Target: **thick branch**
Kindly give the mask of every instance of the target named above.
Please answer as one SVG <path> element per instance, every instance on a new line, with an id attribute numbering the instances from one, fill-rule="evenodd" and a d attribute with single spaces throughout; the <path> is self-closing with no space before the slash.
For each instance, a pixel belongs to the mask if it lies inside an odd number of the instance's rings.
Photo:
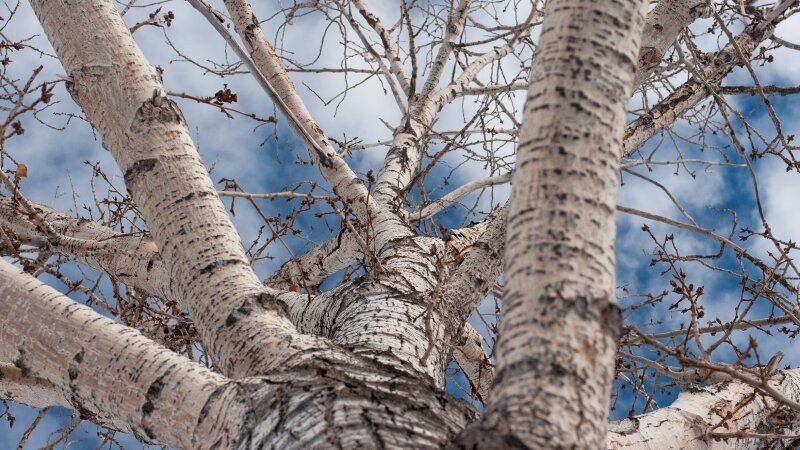
<path id="1" fill-rule="evenodd" d="M 442 289 L 442 302 L 447 311 L 446 316 L 448 320 L 445 339 L 455 339 L 461 331 L 471 314 L 485 297 L 488 291 L 494 284 L 502 271 L 502 263 L 505 252 L 505 246 L 507 211 L 507 206 L 495 210 L 484 222 L 483 231 L 476 240 L 463 250 L 461 254 L 466 254 L 458 267 L 445 283 Z"/>
<path id="2" fill-rule="evenodd" d="M 312 339 L 300 338 L 273 298 L 269 296 L 251 267 L 228 215 L 191 140 L 189 131 L 177 105 L 165 96 L 158 72 L 149 64 L 132 38 L 111 0 L 90 0 L 74 3 L 33 0 L 32 5 L 70 78 L 69 91 L 84 111 L 88 120 L 102 133 L 105 146 L 110 150 L 124 175 L 126 184 L 150 229 L 173 282 L 173 293 L 188 309 L 207 349 L 223 372 L 236 376 L 268 370 L 300 351 L 318 344 Z"/>
<path id="3" fill-rule="evenodd" d="M 418 221 L 426 219 L 440 212 L 456 202 L 465 196 L 476 190 L 491 186 L 507 183 L 511 181 L 511 174 L 507 174 L 478 179 L 468 182 L 448 193 L 441 198 L 433 201 L 422 209 L 409 213 L 409 219 L 413 221 Z"/>
<path id="4" fill-rule="evenodd" d="M 70 408 L 72 407 L 69 396 L 48 381 L 43 379 L 30 376 L 24 376 L 22 370 L 12 364 L 0 362 L 0 398 L 13 401 L 37 408 L 43 408 L 53 406 L 58 406 Z"/>
<path id="5" fill-rule="evenodd" d="M 120 233 L 90 220 L 74 218 L 41 204 L 31 202 L 38 216 L 55 231 L 72 239 L 65 242 L 61 241 L 55 244 L 48 242 L 47 237 L 18 207 L 11 198 L 0 196 L 0 226 L 10 231 L 24 244 L 40 246 L 47 246 L 48 250 L 110 274 L 128 285 L 144 291 L 150 295 L 166 298 L 172 298 L 168 272 L 153 240 L 148 236 L 138 236 Z"/>
<path id="6" fill-rule="evenodd" d="M 779 409 L 777 403 L 768 396 L 753 393 L 753 388 L 744 383 L 737 381 L 708 387 L 691 392 L 682 392 L 674 403 L 648 414 L 612 423 L 607 442 L 607 448 L 614 450 L 654 447 L 666 450 L 694 450 L 729 449 L 734 441 L 737 449 L 761 449 L 766 441 L 758 439 L 743 439 L 725 440 L 711 437 L 714 432 L 728 433 L 739 430 L 791 434 L 797 431 L 796 420 L 790 418 L 797 413 Z M 800 371 L 793 369 L 775 375 L 769 385 L 786 397 L 796 402 L 800 400 Z"/>
<path id="7" fill-rule="evenodd" d="M 473 327 L 469 327 L 464 330 L 464 344 L 454 348 L 453 353 L 454 359 L 464 373 L 478 399 L 485 404 L 488 399 L 489 391 L 494 378 L 495 369 L 487 357 L 482 344 L 482 337 Z"/>
<path id="8" fill-rule="evenodd" d="M 316 287 L 330 275 L 356 262 L 363 252 L 351 231 L 344 229 L 337 235 L 321 244 L 316 246 L 299 258 L 290 260 L 285 263 L 267 280 L 266 284 L 275 288 L 287 290 L 291 284 Z"/>
<path id="9" fill-rule="evenodd" d="M 639 69 L 636 74 L 634 86 L 638 86 L 644 81 L 657 69 L 663 58 L 664 53 L 672 46 L 681 30 L 709 11 L 704 0 L 673 0 L 658 3 L 654 9 L 648 15 L 643 34 L 641 47 L 638 62 Z"/>
<path id="10" fill-rule="evenodd" d="M 154 440 L 184 448 L 209 447 L 213 441 L 225 447 L 233 445 L 237 428 L 230 425 L 243 422 L 235 404 L 224 405 L 230 392 L 227 379 L 154 343 L 134 330 L 118 324 L 71 300 L 4 261 L 0 262 L 0 360 L 11 361 L 24 379 L 34 377 L 50 383 L 61 391 L 72 406 L 94 421 L 108 420 L 114 428 L 134 433 L 146 440 Z M 228 414 L 229 423 L 217 414 Z"/>
<path id="11" fill-rule="evenodd" d="M 366 187 L 331 145 L 320 126 L 313 119 L 290 79 L 285 68 L 264 34 L 247 0 L 226 0 L 225 5 L 230 13 L 237 31 L 250 55 L 253 63 L 252 72 L 265 88 L 270 97 L 281 110 L 306 146 L 311 157 L 333 189 L 355 211 L 356 215 L 362 223 L 390 224 L 395 235 L 390 237 L 387 233 L 375 237 L 379 248 L 393 237 L 411 236 L 411 228 L 404 225 L 398 216 L 380 207 L 370 195 Z M 224 37 L 228 31 L 212 16 L 206 15 L 209 21 Z M 207 9 L 200 0 L 191 0 L 192 4 L 202 12 Z"/>

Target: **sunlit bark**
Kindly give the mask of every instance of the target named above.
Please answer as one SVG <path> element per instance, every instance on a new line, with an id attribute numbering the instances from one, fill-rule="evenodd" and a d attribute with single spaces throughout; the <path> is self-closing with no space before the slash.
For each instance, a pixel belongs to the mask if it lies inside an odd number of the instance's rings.
<path id="1" fill-rule="evenodd" d="M 688 24 L 714 11 L 697 0 L 659 2 L 644 21 L 644 0 L 548 0 L 534 63 L 528 55 L 518 61 L 533 67 L 530 84 L 518 78 L 484 84 L 482 75 L 521 47 L 532 48 L 531 30 L 540 23 L 537 1 L 528 17 L 489 28 L 470 15 L 492 9 L 477 0 L 456 0 L 432 14 L 430 28 L 412 26 L 404 14 L 395 25 L 374 15 L 366 1 L 307 3 L 346 16 L 376 72 L 388 84 L 404 117 L 392 134 L 378 177 L 357 175 L 347 162 L 347 144 L 335 150 L 301 98 L 269 40 L 271 22 L 259 22 L 247 0 L 224 0 L 233 25 L 201 0 L 189 1 L 212 22 L 296 133 L 334 194 L 323 197 L 343 216 L 342 231 L 300 257 L 290 259 L 266 281 L 258 279 L 196 150 L 179 108 L 165 96 L 158 72 L 144 58 L 110 0 L 70 2 L 30 0 L 66 71 L 69 91 L 116 160 L 149 232 L 133 236 L 35 204 L 20 209 L 18 197 L 0 197 L 0 232 L 4 252 L 25 262 L 15 241 L 97 269 L 147 295 L 177 300 L 188 310 L 218 374 L 164 348 L 144 336 L 69 299 L 3 261 L 0 268 L 0 397 L 39 407 L 67 406 L 97 423 L 136 434 L 141 440 L 185 448 L 603 448 L 757 448 L 767 436 L 796 432 L 797 426 L 776 423 L 775 416 L 800 401 L 796 370 L 770 372 L 770 382 L 753 378 L 685 391 L 672 406 L 609 425 L 607 412 L 621 317 L 615 302 L 614 219 L 620 155 L 626 158 L 708 96 L 773 30 L 772 21 L 792 5 L 784 1 L 775 11 L 762 11 L 719 53 L 695 56 L 693 76 L 624 129 L 626 106 L 633 86 L 655 87 L 666 54 Z M 467 182 L 432 200 L 425 194 L 426 159 L 435 159 L 432 129 L 445 106 L 472 96 L 495 96 L 528 87 L 523 126 L 506 110 L 514 126 L 502 132 L 519 137 L 514 174 L 506 161 L 488 177 Z M 451 232 L 430 219 L 467 194 L 512 179 L 512 199 L 477 222 Z M 493 288 L 503 291 L 496 369 L 483 349 L 484 338 L 466 322 Z M 444 392 L 446 368 L 454 358 L 486 409 L 483 415 Z M 406 34 L 437 28 L 426 63 L 412 60 L 424 51 L 404 48 Z M 326 292 L 318 292 L 323 280 L 352 265 L 358 270 Z M 469 27 L 487 32 L 489 47 L 469 42 Z M 471 123 L 455 137 L 489 131 Z M 723 243 L 740 255 L 746 254 L 725 237 Z M 423 207 L 411 208 L 416 188 Z M 504 288 L 496 283 L 504 270 Z"/>
<path id="2" fill-rule="evenodd" d="M 125 176 L 126 184 L 143 214 L 168 270 L 175 296 L 186 305 L 203 340 L 217 364 L 225 373 L 237 376 L 262 372 L 278 366 L 299 351 L 320 345 L 313 339 L 300 337 L 272 298 L 267 294 L 251 267 L 223 205 L 191 140 L 187 126 L 177 105 L 166 97 L 156 69 L 147 62 L 110 1 L 96 0 L 74 4 L 34 0 L 32 5 L 70 78 L 70 93 L 102 135 L 105 146 L 111 151 Z"/>
<path id="3" fill-rule="evenodd" d="M 548 2 L 524 114 L 508 216 L 506 247 L 506 288 L 497 346 L 498 368 L 486 413 L 472 432 L 462 439 L 463 445 L 498 446 L 497 441 L 512 446 L 535 448 L 597 448 L 605 439 L 615 351 L 621 322 L 615 294 L 614 209 L 621 136 L 624 125 L 626 101 L 631 91 L 646 3 L 641 1 L 587 3 L 570 0 Z"/>

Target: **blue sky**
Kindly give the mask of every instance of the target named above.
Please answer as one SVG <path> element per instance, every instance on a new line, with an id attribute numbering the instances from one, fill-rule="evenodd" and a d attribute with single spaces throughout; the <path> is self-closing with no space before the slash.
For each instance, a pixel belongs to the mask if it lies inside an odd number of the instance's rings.
<path id="1" fill-rule="evenodd" d="M 229 120 L 213 108 L 178 99 L 203 159 L 212 171 L 212 179 L 234 178 L 249 192 L 274 192 L 288 189 L 299 183 L 319 182 L 321 194 L 326 187 L 315 168 L 297 163 L 305 158 L 305 151 L 284 124 L 261 126 L 244 118 Z M 31 169 L 22 190 L 32 199 L 71 213 L 86 214 L 82 207 L 93 203 L 88 181 L 93 170 L 83 161 L 99 162 L 120 190 L 125 191 L 118 169 L 87 123 L 73 119 L 64 131 L 49 129 L 28 116 L 22 123 L 29 132 L 10 141 L 8 151 Z M 744 168 L 691 166 L 697 178 L 682 169 L 674 176 L 675 166 L 657 166 L 650 173 L 642 166 L 632 169 L 664 184 L 698 223 L 726 235 L 730 229 L 730 215 L 721 209 L 736 210 L 738 227 L 760 228 L 748 173 Z M 344 80 L 339 76 L 296 74 L 294 81 L 310 109 L 330 137 L 357 137 L 366 142 L 379 142 L 392 136 L 380 119 L 396 125 L 400 116 L 392 99 L 375 79 L 366 83 L 341 102 L 325 106 L 314 93 L 328 99 L 340 90 Z M 275 115 L 273 107 L 248 75 L 220 79 L 188 63 L 175 61 L 175 54 L 164 45 L 164 35 L 158 28 L 146 27 L 135 34 L 151 63 L 163 67 L 166 89 L 209 96 L 228 83 L 239 95 L 237 108 L 263 116 Z M 656 292 L 668 288 L 668 275 L 662 277 L 648 265 L 654 245 L 640 228 L 646 221 L 637 217 L 618 215 L 618 282 L 632 292 Z M 800 218 L 800 211 L 794 205 L 800 186 L 797 173 L 787 173 L 772 159 L 753 162 L 761 184 L 765 211 L 775 232 L 784 239 L 800 240 L 800 232 L 793 226 Z M 225 60 L 225 47 L 201 18 L 182 1 L 167 5 L 177 14 L 168 36 L 182 52 L 202 60 Z M 301 19 L 285 35 L 286 47 L 297 51 L 291 57 L 307 61 L 316 57 L 317 46 L 301 44 L 327 39 L 320 56 L 320 65 L 335 66 L 341 58 L 331 31 L 326 35 L 325 22 L 319 16 Z M 618 203 L 687 221 L 666 195 L 655 186 L 629 175 L 623 175 Z M 697 268 L 696 264 L 687 270 L 696 283 L 706 285 L 708 316 L 729 317 L 740 292 L 735 278 Z M 296 224 L 304 234 L 286 240 L 295 255 L 338 230 L 338 220 L 329 215 L 319 219 L 313 214 L 327 211 L 323 206 L 300 217 Z M 714 253 L 718 246 L 712 240 L 648 221 L 657 238 L 673 232 L 681 252 Z M 742 163 L 723 135 L 709 137 L 708 145 L 723 147 L 720 152 L 705 150 L 681 142 L 678 147 L 683 157 Z M 0 418 L 0 450 L 16 447 L 16 442 L 38 412 L 17 404 L 11 409 L 17 420 L 13 428 Z M 765 83 L 790 84 L 800 76 L 800 65 L 790 63 L 792 54 L 779 50 L 775 64 L 759 70 Z M 4 33 L 17 40 L 39 32 L 34 44 L 51 52 L 26 2 L 21 4 L 17 16 Z M 686 318 L 668 310 L 669 301 L 654 308 L 643 308 L 628 317 L 631 323 L 664 322 L 652 331 L 675 329 Z M 70 423 L 69 411 L 55 408 L 46 415 L 25 448 L 39 448 L 54 437 L 50 434 Z M 14 56 L 14 68 L 22 73 L 44 63 L 43 79 L 55 80 L 64 72 L 53 59 L 26 52 Z M 239 199 L 234 220 L 246 245 L 256 237 L 261 219 Z M 773 134 L 757 98 L 736 97 L 728 99 L 767 135 Z M 771 98 L 776 110 L 784 120 L 785 134 L 798 134 L 796 101 L 792 96 Z M 431 194 L 437 197 L 464 182 L 487 173 L 479 163 L 461 165 L 445 186 Z M 386 149 L 380 147 L 354 153 L 350 160 L 358 173 L 378 168 Z M 437 127 L 454 130 L 464 125 L 462 110 L 471 111 L 475 106 L 459 101 L 444 110 Z M 70 448 L 95 448 L 99 443 L 96 427 L 85 422 L 70 437 Z M 463 160 L 457 151 L 427 177 L 428 187 L 433 188 Z M 288 258 L 285 249 L 273 244 L 268 253 L 275 259 L 257 264 L 256 271 L 264 278 Z M 443 225 L 451 229 L 477 217 L 465 217 L 464 208 L 454 207 L 436 218 Z M 51 113 L 80 113 L 59 83 Z M 770 337 L 760 333 L 758 349 L 766 354 L 785 347 L 786 339 L 780 334 Z M 294 204 L 282 200 L 260 203 L 267 215 L 286 214 Z M 509 186 L 496 187 L 491 202 L 486 194 L 481 199 L 482 209 L 505 200 Z M 622 417 L 630 411 L 631 395 L 622 394 L 612 417 Z M 755 238 L 741 245 L 763 256 L 769 247 Z M 800 36 L 800 28 L 789 24 L 780 27 L 778 35 L 788 39 Z M 376 12 L 392 18 L 396 13 L 390 2 L 375 3 Z M 784 349 L 786 363 L 800 366 L 800 352 Z M 761 300 L 750 317 L 759 318 L 769 314 L 769 305 Z M 67 117 L 47 114 L 42 118 L 51 125 L 64 126 Z M 480 307 L 491 323 L 495 304 L 490 298 Z M 456 385 L 467 386 L 461 375 L 454 373 L 451 393 L 463 395 Z M 655 397 L 660 405 L 668 404 L 677 392 L 673 389 Z M 717 264 L 735 270 L 737 262 L 729 252 Z M 150 13 L 151 9 L 133 11 L 127 21 L 131 24 Z M 658 159 L 672 159 L 677 155 L 674 148 L 659 149 Z M 126 448 L 139 448 L 133 438 L 117 436 Z M 749 83 L 741 70 L 732 77 L 732 83 Z M 260 17 L 269 17 L 267 4 L 256 6 Z M 688 134 L 692 126 L 683 122 L 675 129 Z M 483 332 L 486 327 L 474 316 L 471 323 Z M 70 264 L 64 272 L 77 274 L 78 268 Z M 656 144 L 651 142 L 642 153 L 646 154 Z M 518 110 L 522 94 L 513 101 Z M 106 194 L 101 182 L 97 194 Z M 462 202 L 469 205 L 474 196 Z M 110 289 L 106 281 L 101 288 Z"/>

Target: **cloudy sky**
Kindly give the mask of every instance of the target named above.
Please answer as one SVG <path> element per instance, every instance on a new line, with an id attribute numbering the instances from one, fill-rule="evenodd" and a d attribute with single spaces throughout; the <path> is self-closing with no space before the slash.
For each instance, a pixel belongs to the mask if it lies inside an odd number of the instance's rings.
<path id="1" fill-rule="evenodd" d="M 725 136 L 708 136 L 703 148 L 680 140 L 677 136 L 693 136 L 698 126 L 683 121 L 676 126 L 676 135 L 656 138 L 643 149 L 644 155 L 661 145 L 657 159 L 696 158 L 729 163 L 738 167 L 694 165 L 678 168 L 674 165 L 631 167 L 632 171 L 654 179 L 662 186 L 623 172 L 619 195 L 619 204 L 688 222 L 694 222 L 727 235 L 731 228 L 730 215 L 723 209 L 736 210 L 738 227 L 760 228 L 751 178 Z M 80 113 L 60 82 L 55 91 L 58 102 L 39 115 L 22 119 L 26 133 L 9 140 L 6 151 L 30 169 L 21 189 L 30 198 L 72 214 L 89 215 L 85 207 L 94 208 L 91 164 L 98 163 L 119 191 L 126 192 L 119 171 L 91 127 L 76 117 Z M 326 187 L 315 168 L 304 165 L 305 151 L 279 116 L 279 125 L 261 124 L 246 118 L 229 119 L 212 107 L 178 99 L 198 147 L 215 180 L 234 179 L 248 192 L 279 192 L 302 184 L 301 192 L 317 181 L 323 194 Z M 172 0 L 160 6 L 176 15 L 170 28 L 142 27 L 134 36 L 152 64 L 163 68 L 166 89 L 198 96 L 212 95 L 227 85 L 238 94 L 237 108 L 264 117 L 276 114 L 272 104 L 247 73 L 221 78 L 201 68 L 237 59 L 203 18 L 183 0 Z M 328 136 L 371 144 L 388 141 L 403 115 L 379 78 L 356 74 L 293 73 L 293 80 L 311 112 Z M 289 59 L 322 68 L 343 67 L 342 34 L 322 14 L 294 17 L 290 26 L 281 26 L 286 16 L 275 15 L 279 2 L 253 2 L 264 28 Z M 780 239 L 800 242 L 800 210 L 795 205 L 800 189 L 800 177 L 771 158 L 754 162 L 764 213 L 774 232 Z M 647 269 L 654 243 L 641 230 L 642 218 L 619 215 L 618 280 L 631 292 L 660 292 L 669 280 Z M 24 78 L 37 66 L 44 65 L 40 80 L 57 80 L 65 76 L 29 5 L 23 0 L 3 31 L 6 40 L 25 40 L 42 53 L 28 50 L 11 54 L 10 76 Z M 481 162 L 465 162 L 465 152 L 452 152 L 427 181 L 430 196 L 435 199 L 467 181 L 491 174 Z M 736 283 L 722 273 L 697 270 L 696 275 L 715 297 L 707 302 L 707 316 L 730 319 L 739 296 Z M 757 69 L 762 84 L 793 85 L 800 79 L 800 65 L 790 49 L 773 50 L 774 62 Z M 297 223 L 303 234 L 287 241 L 296 255 L 338 230 L 338 221 L 325 216 L 318 218 L 312 213 L 302 216 Z M 703 236 L 650 223 L 656 237 L 674 233 L 682 254 L 714 254 L 719 246 Z M 771 139 L 776 133 L 760 101 L 747 97 L 728 97 L 729 103 L 747 117 L 751 124 Z M 478 106 L 468 98 L 456 100 L 442 112 L 434 128 L 441 131 L 458 130 Z M 12 429 L 0 418 L 0 449 L 13 448 L 37 412 L 17 405 L 12 410 L 18 420 Z M 40 448 L 54 438 L 49 434 L 70 423 L 67 411 L 54 410 L 46 415 L 25 448 Z M 255 211 L 239 201 L 233 219 L 246 245 L 255 239 L 262 222 Z M 786 135 L 799 133 L 797 102 L 791 96 L 772 98 Z M 349 160 L 358 174 L 379 169 L 387 148 L 384 144 L 354 153 Z M 660 329 L 676 329 L 686 317 L 657 308 L 630 315 L 634 322 L 661 321 Z M 99 442 L 96 428 L 84 423 L 70 438 L 70 448 L 95 448 Z M 528 14 L 523 1 L 518 8 L 498 8 L 484 13 L 506 24 L 522 21 Z M 395 0 L 367 1 L 368 6 L 386 23 L 394 23 L 399 13 Z M 255 268 L 264 278 L 288 258 L 285 249 L 274 244 L 267 250 L 274 259 L 264 261 Z M 478 201 L 483 212 L 508 198 L 509 186 L 500 186 L 478 199 L 471 197 L 463 202 Z M 454 207 L 437 219 L 452 228 L 480 216 L 465 216 L 466 209 Z M 775 34 L 792 42 L 800 42 L 800 19 L 794 17 L 780 26 Z M 524 73 L 518 58 L 504 59 L 501 69 L 510 81 Z M 786 345 L 784 336 L 761 337 L 760 352 L 769 353 Z M 133 8 L 124 18 L 130 26 L 144 19 L 158 7 Z M 266 215 L 286 214 L 291 208 L 283 201 L 261 203 Z M 517 93 L 506 101 L 511 114 L 518 120 L 525 93 Z M 772 250 L 766 242 L 757 239 L 741 244 L 761 256 Z M 748 72 L 737 69 L 726 85 L 752 85 Z M 707 35 L 697 41 L 702 51 L 716 50 L 720 41 Z M 800 365 L 800 352 L 785 351 L 787 364 Z M 368 67 L 357 54 L 348 60 L 350 67 Z M 104 197 L 108 190 L 103 182 L 95 184 L 95 193 Z M 691 27 L 699 33 L 710 25 L 707 19 Z M 496 148 L 498 156 L 511 155 L 511 146 Z M 128 449 L 138 447 L 130 437 L 121 438 Z M 643 101 L 640 95 L 630 101 L 633 109 Z M 511 127 L 511 120 L 486 126 Z M 492 313 L 494 304 L 487 301 L 482 310 Z M 344 86 L 356 86 L 344 96 L 339 95 Z M 756 308 L 756 313 L 770 314 L 767 306 Z M 0 8 L 0 16 L 9 19 L 10 12 Z M 220 0 L 213 3 L 218 10 L 224 10 Z M 188 62 L 177 54 L 176 50 L 195 62 Z M 747 335 L 742 333 L 734 338 L 741 342 Z M 477 319 L 472 323 L 484 330 Z M 721 265 L 736 263 L 726 259 Z"/>

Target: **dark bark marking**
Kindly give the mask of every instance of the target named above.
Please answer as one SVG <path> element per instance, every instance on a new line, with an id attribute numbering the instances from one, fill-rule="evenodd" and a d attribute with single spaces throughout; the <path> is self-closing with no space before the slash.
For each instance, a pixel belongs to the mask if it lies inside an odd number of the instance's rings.
<path id="1" fill-rule="evenodd" d="M 213 272 L 217 269 L 227 266 L 238 264 L 244 264 L 245 262 L 239 259 L 226 259 L 222 260 L 218 260 L 211 263 L 199 270 L 198 273 L 203 276 L 207 275 Z"/>
<path id="2" fill-rule="evenodd" d="M 158 162 L 158 159 L 152 158 L 142 159 L 135 162 L 127 169 L 124 175 L 124 180 L 127 186 L 131 186 L 142 174 L 152 171 L 155 166 Z"/>
<path id="3" fill-rule="evenodd" d="M 70 385 L 72 385 L 72 381 L 78 378 L 79 372 L 79 367 L 83 360 L 85 350 L 84 350 L 83 346 L 80 351 L 76 354 L 74 356 L 68 367 L 68 376 L 70 380 Z"/>
<path id="4" fill-rule="evenodd" d="M 13 365 L 19 369 L 20 369 L 22 377 L 28 377 L 32 375 L 30 368 L 26 365 L 25 361 L 25 357 L 26 351 L 23 347 L 18 347 L 19 354 L 17 358 L 12 361 Z"/>
<path id="5" fill-rule="evenodd" d="M 149 439 L 155 439 L 155 435 L 150 427 L 146 423 L 152 412 L 156 409 L 154 403 L 159 397 L 164 387 L 163 380 L 163 376 L 161 376 L 152 383 L 148 389 L 145 398 L 146 400 L 141 409 L 142 413 L 142 424 L 144 432 Z"/>
<path id="6" fill-rule="evenodd" d="M 146 133 L 158 123 L 185 123 L 182 113 L 175 102 L 164 96 L 158 96 L 154 91 L 154 97 L 146 99 L 136 112 L 135 116 L 128 130 L 134 134 Z"/>

